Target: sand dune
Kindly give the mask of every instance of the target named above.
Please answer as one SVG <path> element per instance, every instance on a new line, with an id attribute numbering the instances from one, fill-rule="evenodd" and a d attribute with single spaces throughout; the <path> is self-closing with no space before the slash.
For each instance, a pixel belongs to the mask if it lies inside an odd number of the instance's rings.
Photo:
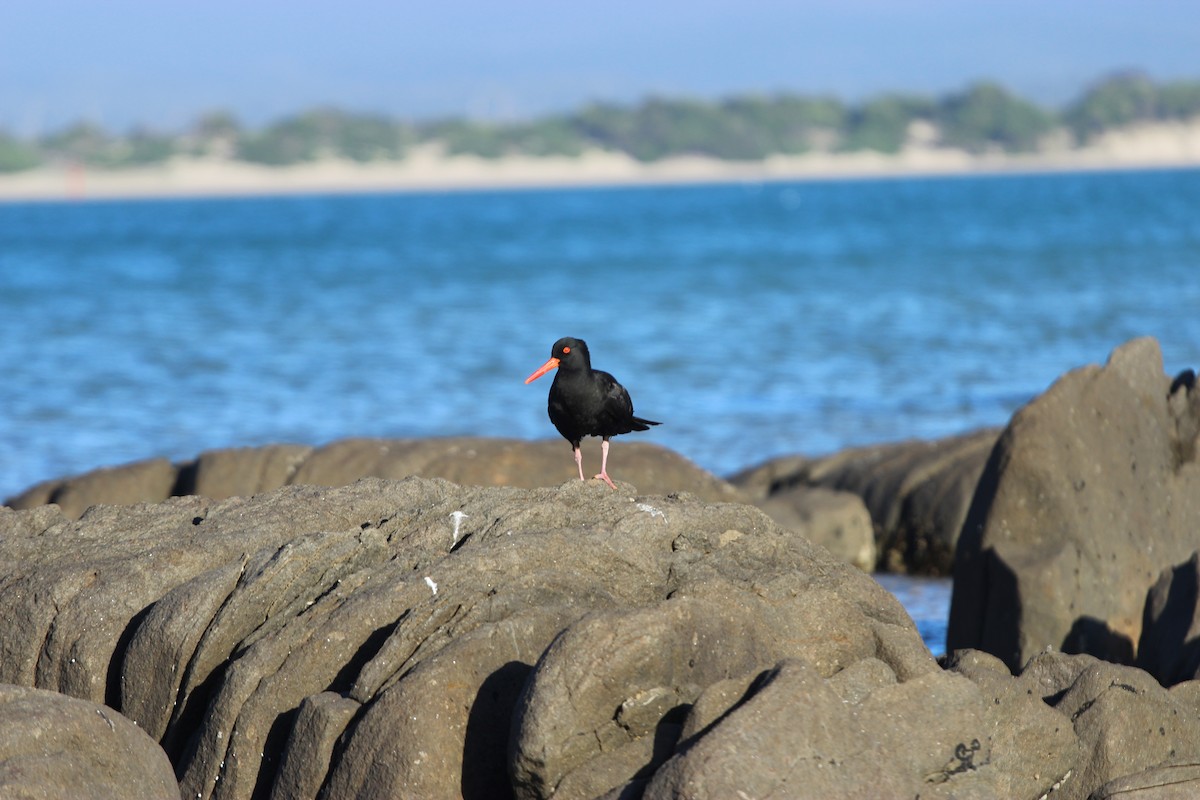
<path id="1" fill-rule="evenodd" d="M 901 153 L 813 153 L 797 156 L 774 156 L 756 162 L 734 162 L 702 157 L 678 157 L 645 164 L 624 154 L 593 149 L 576 158 L 511 156 L 498 159 L 446 155 L 436 143 L 415 147 L 403 161 L 362 163 L 332 158 L 278 169 L 231 160 L 178 157 L 160 166 L 114 170 L 56 166 L 0 176 L 0 200 L 29 200 L 262 195 L 298 193 L 335 193 L 727 182 L 756 182 L 829 178 L 1186 167 L 1200 166 L 1200 118 L 1190 122 L 1146 124 L 1110 131 L 1084 147 L 1048 144 L 1039 153 L 1018 155 L 1000 153 L 979 155 L 930 145 L 917 136 Z"/>

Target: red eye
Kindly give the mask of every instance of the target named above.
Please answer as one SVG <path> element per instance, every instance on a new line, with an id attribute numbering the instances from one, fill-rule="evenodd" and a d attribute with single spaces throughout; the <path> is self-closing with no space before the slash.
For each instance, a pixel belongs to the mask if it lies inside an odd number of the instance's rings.
<path id="1" fill-rule="evenodd" d="M 568 346 L 564 346 L 562 351 L 565 355 L 571 352 L 571 348 Z"/>

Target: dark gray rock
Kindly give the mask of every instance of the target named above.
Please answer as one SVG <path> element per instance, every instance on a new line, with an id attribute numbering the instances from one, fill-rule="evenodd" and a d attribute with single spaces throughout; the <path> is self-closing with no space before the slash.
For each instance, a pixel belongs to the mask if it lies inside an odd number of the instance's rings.
<path id="1" fill-rule="evenodd" d="M 1180 463 L 1192 462 L 1196 460 L 1198 446 L 1200 446 L 1200 391 L 1197 387 L 1197 375 L 1192 369 L 1186 369 L 1176 376 L 1169 388 L 1169 410 L 1176 427 L 1174 438 L 1177 447 L 1176 460 Z"/>
<path id="2" fill-rule="evenodd" d="M 1038 760 L 1055 750 L 1070 768 L 1053 796 L 1067 800 L 1115 796 L 1116 787 L 1138 787 L 1143 790 L 1166 784 L 1165 776 L 1173 775 L 1186 783 L 1187 772 L 1164 767 L 1200 763 L 1200 683 L 1190 681 L 1168 692 L 1143 670 L 1102 662 L 1091 656 L 1046 652 L 1034 657 L 1020 674 L 1012 678 L 1001 660 L 980 651 L 958 651 L 945 660 L 948 668 L 974 681 L 997 707 L 1022 702 L 1028 707 L 998 730 L 1012 741 L 1012 752 L 1034 772 L 1045 769 Z M 1048 742 L 1041 733 L 1028 727 L 1026 713 L 1042 713 L 1052 708 L 1058 718 L 1057 741 Z M 995 796 L 1018 797 L 1020 793 L 998 792 Z M 1151 799 L 1158 794 L 1132 795 Z"/>
<path id="3" fill-rule="evenodd" d="M 171 765 L 158 745 L 127 718 L 105 706 L 43 690 L 0 684 L 0 797 L 16 799 L 81 798 L 99 800 L 178 800 L 179 792 Z"/>
<path id="4" fill-rule="evenodd" d="M 775 492 L 795 485 L 802 484 L 811 466 L 822 459 L 796 454 L 772 458 L 760 464 L 750 466 L 728 477 L 729 482 L 741 490 L 753 501 L 765 499 Z"/>
<path id="5" fill-rule="evenodd" d="M 965 676 L 933 669 L 901 681 L 885 660 L 866 658 L 829 677 L 803 659 L 785 661 L 759 676 L 743 697 L 702 728 L 704 734 L 683 740 L 676 754 L 647 782 L 646 800 L 692 797 L 780 796 L 811 797 L 1033 798 L 1050 790 L 1069 773 L 1075 753 L 1073 732 L 1065 719 L 1036 699 L 1014 692 L 995 699 Z"/>
<path id="6" fill-rule="evenodd" d="M 590 798 L 652 770 L 674 747 L 686 712 L 706 686 L 737 676 L 754 675 L 778 657 L 806 655 L 813 669 L 830 675 L 842 665 L 885 654 L 889 622 L 845 612 L 845 597 L 834 588 L 779 572 L 763 575 L 757 592 L 750 596 L 707 581 L 698 594 L 673 598 L 639 610 L 591 614 L 561 633 L 539 662 L 517 708 L 511 770 L 518 798 Z M 937 670 L 927 650 L 906 636 L 906 646 L 887 654 L 907 676 Z M 837 618 L 841 636 L 830 636 L 830 618 Z M 738 549 L 754 547 L 746 541 Z"/>
<path id="7" fill-rule="evenodd" d="M 1179 401 L 1163 371 L 1160 351 L 1154 339 L 1138 339 L 1115 350 L 1105 367 L 1090 366 L 1071 372 L 1015 414 L 989 459 L 959 541 L 948 637 L 949 649 L 975 647 L 994 653 L 1015 669 L 1046 647 L 1093 654 L 1112 661 L 1131 663 L 1140 634 L 1146 593 L 1161 571 L 1186 559 L 1196 549 L 1196 531 L 1200 529 L 1200 463 L 1181 459 L 1191 450 L 1177 438 L 1188 427 L 1193 403 Z"/>
<path id="8" fill-rule="evenodd" d="M 1084 751 L 1084 757 L 1078 765 L 1065 798 L 1087 798 L 1111 781 L 1174 761 L 1200 763 L 1200 712 L 1184 695 L 1166 690 L 1144 671 L 1120 665 L 1097 663 L 1085 669 L 1055 706 L 1073 725 Z"/>
<path id="9" fill-rule="evenodd" d="M 578 476 L 568 443 L 562 440 L 530 442 L 514 439 L 461 437 L 416 439 L 346 439 L 318 448 L 284 444 L 210 451 L 177 466 L 158 458 L 39 484 L 4 502 L 9 507 L 21 510 L 56 502 L 67 516 L 78 518 L 90 505 L 156 503 L 173 496 L 198 495 L 215 500 L 256 494 L 289 485 L 346 486 L 363 477 L 398 479 L 409 477 L 441 478 L 465 485 L 535 488 L 554 486 Z M 653 495 L 685 491 L 712 502 L 744 502 L 743 493 L 670 450 L 649 443 L 620 441 L 612 446 L 610 458 L 611 473 Z M 600 466 L 599 440 L 587 439 L 583 445 L 586 469 Z"/>
<path id="10" fill-rule="evenodd" d="M 463 487 L 439 480 L 363 480 L 346 487 L 289 486 L 247 499 L 176 498 L 158 505 L 98 506 L 72 521 L 55 506 L 0 512 L 0 668 L 6 679 L 106 700 L 161 743 L 186 798 L 464 797 L 648 798 L 755 795 L 804 796 L 1040 797 L 1083 798 L 1130 774 L 1147 787 L 1200 755 L 1200 681 L 1185 681 L 1167 691 L 1141 670 L 1104 664 L 1091 656 L 1039 652 L 1015 678 L 999 658 L 979 651 L 958 651 L 939 669 L 898 602 L 874 581 L 751 506 L 705 503 L 687 495 L 638 496 L 631 486 L 572 481 L 547 489 Z"/>
<path id="11" fill-rule="evenodd" d="M 334 766 L 327 789 L 329 797 L 359 794 L 437 796 L 471 776 L 472 784 L 463 784 L 463 796 L 489 796 L 483 788 L 506 780 L 502 761 L 474 760 L 469 771 L 458 759 L 471 752 L 501 753 L 507 749 L 508 719 L 524 676 L 541 650 L 568 622 L 596 609 L 638 607 L 709 576 L 691 576 L 696 567 L 725 561 L 755 545 L 768 522 L 762 515 L 748 517 L 746 507 L 708 507 L 701 515 L 676 502 L 632 505 L 626 500 L 605 511 L 610 497 L 589 484 L 565 484 L 561 497 L 598 500 L 578 509 L 582 514 L 574 524 L 600 532 L 615 527 L 614 535 L 594 540 L 595 547 L 578 548 L 578 535 L 511 538 L 497 525 L 501 546 L 481 555 L 464 550 L 454 573 L 432 576 L 441 598 L 477 612 L 453 623 L 442 619 L 394 633 L 358 677 L 350 696 L 379 697 L 363 715 L 344 751 L 345 758 Z M 434 626 L 458 627 L 462 645 L 438 645 L 417 665 L 411 665 L 411 655 Z M 561 509 L 538 510 L 535 522 L 524 507 L 518 513 L 525 525 L 565 524 Z M 771 556 L 795 567 L 778 549 L 784 541 L 809 551 L 799 536 L 775 540 Z M 751 560 L 756 574 L 768 574 L 782 566 L 769 567 L 766 553 Z M 483 722 L 490 717 L 504 717 L 504 724 L 490 729 Z M 446 747 L 429 746 L 442 734 L 453 739 Z M 429 584 L 417 583 L 417 591 L 433 600 Z M 513 560 L 511 566 L 497 565 L 498 552 Z M 511 575 L 500 586 L 487 574 Z M 462 600 L 482 591 L 487 602 Z M 475 515 L 468 508 L 463 530 Z M 437 733 L 432 735 L 429 720 L 437 720 Z M 396 673 L 407 676 L 390 687 Z M 430 694 L 428 685 L 447 688 Z M 569 563 L 569 583 L 561 571 Z M 612 511 L 622 511 L 621 516 L 611 520 Z"/>
<path id="12" fill-rule="evenodd" d="M 749 506 L 705 503 L 687 495 L 637 497 L 631 486 L 572 481 L 553 489 L 469 488 L 435 480 L 363 480 L 347 487 L 290 486 L 246 499 L 176 498 L 155 506 L 96 506 L 74 521 L 52 506 L 20 512 L 0 510 L 0 601 L 7 613 L 0 621 L 4 679 L 107 700 L 158 738 L 175 765 L 183 795 L 203 798 L 389 796 L 493 797 L 509 781 L 506 770 L 512 724 L 523 688 L 548 644 L 583 621 L 645 616 L 664 640 L 685 642 L 698 629 L 739 636 L 740 647 L 726 654 L 738 672 L 762 670 L 781 652 L 804 652 L 828 670 L 866 654 L 888 658 L 909 672 L 936 669 L 907 615 L 875 582 Z M 670 727 L 681 712 L 665 707 L 637 686 L 621 697 L 623 720 L 643 754 L 635 771 L 665 757 L 666 740 L 646 732 Z M 618 770 L 584 769 L 604 792 L 626 781 L 633 748 L 613 762 Z M 677 606 L 710 613 L 712 620 L 672 615 Z M 703 673 L 705 681 L 728 675 L 715 668 Z M 679 697 L 693 697 L 703 688 L 698 683 Z"/>
<path id="13" fill-rule="evenodd" d="M 1056 651 L 1045 651 L 1034 656 L 1019 674 L 1018 681 L 1020 685 L 1026 692 L 1040 697 L 1050 705 L 1056 705 L 1065 693 L 1079 678 L 1084 671 L 1105 662 L 1086 654 L 1067 654 Z"/>
<path id="14" fill-rule="evenodd" d="M 216 450 L 205 452 L 193 462 L 179 466 L 179 478 L 173 493 L 197 495 L 216 500 L 237 496 L 247 496 L 273 490 L 292 483 L 297 470 L 313 452 L 313 448 L 305 445 L 277 444 L 259 447 Z M 347 484 L 361 476 L 354 476 Z"/>
<path id="15" fill-rule="evenodd" d="M 1200 762 L 1190 759 L 1173 759 L 1140 772 L 1110 781 L 1098 789 L 1090 796 L 1088 800 L 1192 800 L 1200 795 Z"/>
<path id="16" fill-rule="evenodd" d="M 1143 616 L 1143 624 L 1137 652 L 1137 665 L 1154 676 L 1164 685 L 1168 686 L 1200 676 L 1200 552 L 1196 552 L 1184 563 L 1163 571 L 1147 594 Z"/>
<path id="17" fill-rule="evenodd" d="M 556 486 L 578 476 L 569 445 L 565 440 L 531 442 L 509 439 L 464 437 L 406 440 L 348 439 L 318 449 L 300 466 L 291 482 L 324 485 L 344 485 L 361 477 L 402 478 L 413 476 L 441 478 L 463 485 L 533 488 Z M 642 442 L 617 440 L 611 446 L 609 463 L 616 480 L 628 482 L 649 495 L 686 491 L 707 501 L 739 501 L 744 498 L 733 487 L 666 448 Z M 583 445 L 585 474 L 594 474 L 600 463 L 599 440 L 588 438 Z"/>
<path id="18" fill-rule="evenodd" d="M 58 505 L 66 515 L 77 519 L 90 506 L 100 504 L 130 504 L 158 502 L 172 495 L 177 477 L 176 469 L 167 459 L 152 459 L 124 465 L 104 468 L 72 477 L 41 483 L 4 502 L 13 509 L 26 509 L 50 503 Z"/>
<path id="19" fill-rule="evenodd" d="M 399 479 L 414 476 L 445 479 L 463 485 L 533 488 L 557 485 L 576 475 L 568 444 L 560 441 L 529 442 L 507 439 L 464 437 L 402 440 L 346 439 L 316 449 L 298 444 L 212 450 L 176 467 L 162 460 L 140 462 L 39 485 L 8 501 L 13 508 L 25 509 L 60 500 L 67 516 L 78 517 L 91 505 L 162 501 L 171 496 L 198 495 L 213 500 L 252 495 L 290 485 L 342 486 L 364 477 Z M 959 482 L 975 479 L 971 470 L 929 469 L 930 453 L 940 454 L 938 464 L 953 465 L 953 452 L 965 459 L 966 448 L 950 443 L 910 443 L 815 460 L 780 458 L 742 476 L 743 489 L 721 480 L 669 450 L 642 442 L 619 442 L 613 453 L 614 473 L 654 495 L 685 491 L 711 502 L 748 502 L 751 495 L 761 495 L 756 503 L 780 524 L 795 529 L 843 559 L 869 572 L 880 561 L 870 514 L 857 495 L 803 483 L 798 470 L 816 469 L 827 483 L 847 482 L 857 468 L 873 469 L 875 450 L 921 455 L 903 463 L 929 473 L 911 481 L 900 501 L 910 509 L 896 518 L 888 542 L 902 535 L 924 554 L 930 548 L 923 532 L 929 520 L 945 540 L 949 524 L 957 532 L 959 525 L 954 497 Z M 892 546 L 887 567 L 931 571 L 925 554 L 907 564 Z M 599 460 L 598 442 L 586 441 L 583 447 L 588 463 Z"/>
<path id="20" fill-rule="evenodd" d="M 362 708 L 360 703 L 339 693 L 322 692 L 307 697 L 302 701 L 284 749 L 276 779 L 270 797 L 274 800 L 293 800 L 297 798 L 314 798 L 318 796 L 328 773 L 338 739 Z"/>
<path id="21" fill-rule="evenodd" d="M 987 709 L 985 734 L 991 756 L 985 761 L 976 762 L 985 768 L 959 778 L 962 795 L 955 792 L 950 796 L 995 797 L 1040 797 L 1053 790 L 1052 797 L 1063 797 L 1062 792 L 1075 792 L 1079 784 L 1076 773 L 1086 754 L 1068 717 L 1053 708 L 1078 675 L 1096 660 L 1086 656 L 1065 657 L 1074 660 L 1064 664 L 1061 654 L 1045 654 L 1046 661 L 1034 660 L 1020 676 L 1013 677 L 1001 660 L 981 651 L 965 650 L 956 652 L 945 660 L 948 669 L 969 679 L 979 687 Z"/>
<path id="22" fill-rule="evenodd" d="M 784 457 L 732 476 L 730 481 L 754 498 L 756 503 L 770 512 L 778 512 L 773 500 L 800 487 L 817 487 L 854 493 L 862 498 L 873 522 L 879 567 L 888 571 L 945 575 L 951 571 L 957 540 L 979 478 L 999 432 L 987 429 L 934 441 L 911 441 L 849 449 L 821 458 Z"/>
<path id="23" fill-rule="evenodd" d="M 122 706 L 124 687 L 159 680 L 120 671 L 126 648 L 137 639 L 137 625 L 167 593 L 221 564 L 268 565 L 270 556 L 307 530 L 355 530 L 395 513 L 397 498 L 365 484 L 334 495 L 313 487 L 294 487 L 250 501 L 236 497 L 216 505 L 198 497 L 176 498 L 158 505 L 94 506 L 78 522 L 40 510 L 28 512 L 0 511 L 0 558 L 11 566 L 0 575 L 0 650 L 0 681 L 49 689 L 118 707 L 126 714 L 138 701 Z M 190 666 L 204 674 L 224 662 L 227 651 Z M 219 625 L 205 632 L 200 651 L 208 653 L 207 644 L 226 630 Z M 148 704 L 163 704 L 180 699 L 160 688 Z M 181 653 L 172 652 L 146 664 L 177 665 Z M 37 515 L 43 529 L 33 530 L 20 520 L 27 514 Z M 225 612 L 216 622 L 238 612 L 211 600 Z M 259 609 L 243 612 L 262 625 Z M 285 592 L 270 599 L 284 605 Z M 17 535 L 7 535 L 10 520 Z"/>
<path id="24" fill-rule="evenodd" d="M 877 559 L 874 532 L 870 515 L 861 499 L 853 493 L 805 486 L 796 486 L 775 493 L 755 504 L 779 524 L 803 533 L 809 540 L 829 550 L 834 556 L 867 572 L 874 571 Z"/>
<path id="25" fill-rule="evenodd" d="M 1024 725 L 1027 720 L 1018 715 L 1002 729 L 1012 740 L 1014 753 L 1034 770 L 1039 755 L 1054 749 L 1069 757 L 1070 770 L 1053 796 L 1065 800 L 1122 796 L 1115 794 L 1117 787 L 1135 787 L 1148 793 L 1135 797 L 1160 797 L 1149 790 L 1167 784 L 1167 775 L 1185 782 L 1193 780 L 1181 766 L 1200 762 L 1200 682 L 1189 681 L 1167 691 L 1141 669 L 1107 663 L 1085 654 L 1073 655 L 1051 652 L 1036 655 L 1019 675 L 1012 678 L 1001 660 L 980 651 L 964 650 L 944 659 L 948 668 L 969 678 L 998 706 L 1031 700 L 1044 711 L 1053 708 L 1061 730 L 1072 731 L 1074 736 L 1053 744 Z M 1023 796 L 1004 792 L 994 796 Z"/>

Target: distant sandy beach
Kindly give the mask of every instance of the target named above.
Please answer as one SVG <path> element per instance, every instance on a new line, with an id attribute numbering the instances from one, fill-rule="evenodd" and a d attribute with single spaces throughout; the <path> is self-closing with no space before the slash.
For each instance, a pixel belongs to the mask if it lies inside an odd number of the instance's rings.
<path id="1" fill-rule="evenodd" d="M 756 162 L 734 162 L 702 157 L 671 158 L 649 163 L 640 162 L 623 153 L 593 150 L 574 158 L 512 156 L 496 159 L 446 155 L 436 143 L 415 147 L 403 161 L 362 163 L 334 158 L 279 168 L 225 159 L 177 158 L 156 167 L 106 170 L 59 166 L 0 176 L 0 201 L 109 199 L 126 198 L 247 196 L 287 194 L 428 191 L 739 182 L 1037 172 L 1200 167 L 1200 119 L 1185 123 L 1153 123 L 1108 132 L 1085 147 L 1049 146 L 1034 154 L 971 154 L 964 151 L 913 143 L 895 155 L 872 152 L 807 154 L 796 156 L 775 156 Z"/>

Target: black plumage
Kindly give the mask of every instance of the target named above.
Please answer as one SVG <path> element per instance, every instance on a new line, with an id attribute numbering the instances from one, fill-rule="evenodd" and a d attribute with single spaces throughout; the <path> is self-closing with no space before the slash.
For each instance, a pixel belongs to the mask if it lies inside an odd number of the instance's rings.
<path id="1" fill-rule="evenodd" d="M 571 443 L 580 478 L 584 479 L 580 446 L 583 436 L 598 436 L 602 438 L 602 470 L 596 477 L 615 487 L 606 470 L 610 437 L 635 431 L 643 431 L 660 423 L 635 416 L 629 392 L 609 373 L 592 368 L 588 349 L 585 341 L 566 336 L 553 344 L 551 358 L 525 380 L 527 384 L 553 369 L 557 371 L 548 395 L 548 415 L 559 433 Z"/>

